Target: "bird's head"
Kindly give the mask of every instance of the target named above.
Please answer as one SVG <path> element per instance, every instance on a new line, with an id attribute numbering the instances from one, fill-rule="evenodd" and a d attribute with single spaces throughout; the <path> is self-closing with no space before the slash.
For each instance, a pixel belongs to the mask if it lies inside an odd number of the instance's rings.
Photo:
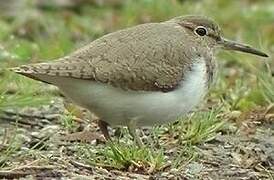
<path id="1" fill-rule="evenodd" d="M 268 55 L 256 49 L 244 44 L 225 39 L 222 35 L 221 30 L 217 23 L 210 19 L 202 16 L 179 16 L 181 17 L 176 17 L 170 20 L 178 24 L 187 30 L 193 37 L 201 42 L 206 44 L 210 47 L 220 47 L 226 50 L 232 50 L 239 51 L 256 55 L 264 57 L 268 57 Z"/>

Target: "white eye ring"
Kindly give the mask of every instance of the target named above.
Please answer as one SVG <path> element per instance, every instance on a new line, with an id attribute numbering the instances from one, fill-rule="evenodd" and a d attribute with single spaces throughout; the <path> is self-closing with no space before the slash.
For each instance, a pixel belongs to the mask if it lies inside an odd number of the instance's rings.
<path id="1" fill-rule="evenodd" d="M 194 33 L 200 36 L 204 36 L 209 34 L 208 33 L 207 29 L 203 26 L 199 26 L 194 29 Z"/>

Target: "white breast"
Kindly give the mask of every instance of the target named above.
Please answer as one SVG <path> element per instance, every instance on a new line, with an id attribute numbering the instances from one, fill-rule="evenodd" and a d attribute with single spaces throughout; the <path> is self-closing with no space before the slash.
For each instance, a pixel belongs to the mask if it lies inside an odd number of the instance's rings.
<path id="1" fill-rule="evenodd" d="M 132 120 L 136 121 L 137 125 L 142 126 L 148 126 L 166 123 L 172 121 L 193 109 L 197 105 L 198 105 L 207 91 L 206 82 L 206 66 L 204 60 L 199 60 L 199 63 L 194 64 L 191 70 L 184 76 L 184 80 L 180 82 L 180 86 L 173 91 L 165 93 L 163 92 L 125 91 L 118 88 L 115 88 L 110 85 L 95 82 L 73 79 L 68 81 L 66 80 L 62 80 L 58 83 L 62 91 L 69 97 L 77 103 L 89 109 L 111 125 L 127 125 L 128 122 Z"/>

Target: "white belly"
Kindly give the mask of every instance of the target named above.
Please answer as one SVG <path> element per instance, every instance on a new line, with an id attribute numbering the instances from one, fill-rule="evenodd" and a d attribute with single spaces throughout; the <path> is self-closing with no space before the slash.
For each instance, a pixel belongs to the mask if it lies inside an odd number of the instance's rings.
<path id="1" fill-rule="evenodd" d="M 166 123 L 173 121 L 191 110 L 200 103 L 207 91 L 206 80 L 206 67 L 204 61 L 201 61 L 193 66 L 192 70 L 184 76 L 184 81 L 180 82 L 180 86 L 176 89 L 167 93 L 161 92 L 129 91 L 122 90 L 118 88 L 115 88 L 110 85 L 83 80 L 76 79 L 62 80 L 58 83 L 61 90 L 74 101 L 80 105 L 87 108 L 112 126 L 126 125 L 130 121 L 136 121 L 137 126 L 149 126 Z"/>

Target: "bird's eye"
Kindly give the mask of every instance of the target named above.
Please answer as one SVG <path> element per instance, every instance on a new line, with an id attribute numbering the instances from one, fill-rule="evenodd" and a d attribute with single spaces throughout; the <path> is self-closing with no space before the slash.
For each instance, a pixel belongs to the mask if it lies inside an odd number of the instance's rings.
<path id="1" fill-rule="evenodd" d="M 195 28 L 195 30 L 194 30 L 196 34 L 200 35 L 198 36 L 204 36 L 208 34 L 206 33 L 208 33 L 206 28 L 202 26 L 197 26 L 199 27 Z"/>

